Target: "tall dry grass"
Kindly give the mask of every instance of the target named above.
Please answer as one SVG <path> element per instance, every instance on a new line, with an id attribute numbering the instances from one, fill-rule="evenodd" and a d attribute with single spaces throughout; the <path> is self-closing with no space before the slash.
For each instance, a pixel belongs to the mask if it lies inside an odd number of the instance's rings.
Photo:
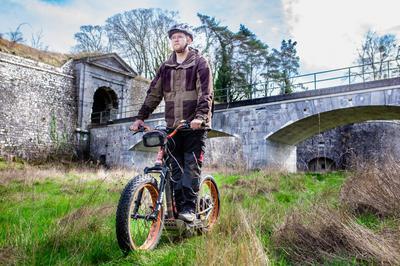
<path id="1" fill-rule="evenodd" d="M 388 156 L 387 160 L 383 163 L 378 163 L 377 161 L 359 162 L 354 167 L 353 174 L 344 184 L 341 189 L 340 196 L 341 203 L 357 214 L 359 213 L 372 212 L 372 213 L 382 217 L 392 216 L 396 217 L 400 217 L 400 162 L 393 159 L 392 157 Z"/>
<path id="2" fill-rule="evenodd" d="M 212 231 L 202 238 L 202 247 L 197 249 L 195 265 L 270 265 L 270 261 L 267 255 L 265 248 L 256 232 L 258 227 L 257 222 L 261 220 L 260 217 L 261 212 L 258 210 L 252 210 L 244 209 L 238 204 L 236 204 L 222 207 L 223 212 L 217 225 Z"/>
<path id="3" fill-rule="evenodd" d="M 359 223 L 354 215 L 365 214 L 374 214 L 381 218 L 390 217 L 397 219 L 400 215 L 400 163 L 388 157 L 386 163 L 353 159 L 352 173 L 342 186 L 339 195 L 340 203 L 337 209 L 320 206 L 315 208 L 312 212 L 297 211 L 286 217 L 285 222 L 274 231 L 273 242 L 277 250 L 285 254 L 291 262 L 298 265 L 309 264 L 320 264 L 330 262 L 379 264 L 392 265 L 400 265 L 400 227 L 396 229 L 390 228 L 384 228 L 376 232 L 369 229 Z"/>
<path id="4" fill-rule="evenodd" d="M 296 212 L 288 216 L 285 222 L 273 233 L 273 242 L 277 250 L 285 254 L 294 265 L 312 265 L 336 262 L 343 263 L 358 263 L 400 265 L 400 247 L 394 244 L 400 235 L 400 231 L 396 234 L 388 235 L 377 234 L 357 223 L 352 215 L 348 213 L 322 207 L 318 207 L 312 212 L 308 213 L 300 212 Z"/>
<path id="5" fill-rule="evenodd" d="M 24 259 L 26 256 L 23 251 L 20 250 L 14 247 L 0 247 L 0 265 L 5 265 L 9 266 L 14 265 L 18 265 L 17 262 L 18 261 Z"/>
<path id="6" fill-rule="evenodd" d="M 10 182 L 22 182 L 27 185 L 31 185 L 35 182 L 39 182 L 48 179 L 55 179 L 61 181 L 64 179 L 72 178 L 80 182 L 85 182 L 95 180 L 102 180 L 105 182 L 111 182 L 124 181 L 138 174 L 133 169 L 120 168 L 106 169 L 102 167 L 81 165 L 46 164 L 38 166 L 25 163 L 15 166 L 11 166 L 0 171 L 0 185 L 5 185 Z"/>

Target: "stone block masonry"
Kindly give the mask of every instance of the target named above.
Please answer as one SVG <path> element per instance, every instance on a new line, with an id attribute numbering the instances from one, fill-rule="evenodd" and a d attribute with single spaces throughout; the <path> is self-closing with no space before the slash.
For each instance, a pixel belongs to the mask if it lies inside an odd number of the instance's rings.
<path id="1" fill-rule="evenodd" d="M 74 133 L 77 123 L 77 103 L 72 66 L 72 61 L 67 62 L 63 67 L 59 68 L 42 63 L 0 52 L 0 156 L 14 155 L 26 159 L 44 159 L 51 154 L 60 150 L 62 146 L 73 146 L 75 137 Z"/>
<path id="2" fill-rule="evenodd" d="M 141 151 L 130 151 L 131 146 L 137 143 L 141 140 L 142 134 L 140 133 L 134 136 L 128 129 L 130 122 L 107 125 L 91 129 L 90 140 L 90 148 L 92 158 L 111 167 L 123 167 L 134 168 L 140 172 L 147 166 L 152 166 L 156 157 L 156 153 Z M 236 169 L 240 167 L 244 164 L 242 154 L 242 145 L 239 139 L 234 137 L 207 138 L 206 145 L 204 167 L 225 167 L 231 169 Z M 163 119 L 146 121 L 149 126 L 153 128 L 157 125 L 164 124 Z"/>
<path id="3" fill-rule="evenodd" d="M 297 147 L 297 168 L 302 171 L 315 170 L 319 171 L 341 169 L 347 169 L 361 162 L 375 162 L 384 163 L 391 159 L 396 159 L 400 158 L 400 125 L 400 121 L 368 121 L 368 122 L 352 124 L 336 128 L 316 135 L 306 140 L 299 143 Z"/>

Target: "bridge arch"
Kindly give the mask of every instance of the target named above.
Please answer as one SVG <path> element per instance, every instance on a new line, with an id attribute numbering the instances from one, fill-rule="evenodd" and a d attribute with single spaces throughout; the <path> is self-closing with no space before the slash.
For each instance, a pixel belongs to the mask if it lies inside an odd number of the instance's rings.
<path id="1" fill-rule="evenodd" d="M 322 172 L 336 170 L 337 167 L 335 161 L 330 158 L 322 156 L 320 157 L 316 157 L 311 160 L 307 163 L 307 167 L 309 171 L 318 172 Z"/>
<path id="2" fill-rule="evenodd" d="M 400 120 L 400 106 L 390 106 L 386 105 L 380 106 L 374 106 L 362 106 L 337 109 L 312 115 L 284 125 L 284 126 L 266 137 L 267 140 L 288 145 L 295 145 L 308 138 L 317 134 L 336 127 L 356 123 L 375 120 Z"/>

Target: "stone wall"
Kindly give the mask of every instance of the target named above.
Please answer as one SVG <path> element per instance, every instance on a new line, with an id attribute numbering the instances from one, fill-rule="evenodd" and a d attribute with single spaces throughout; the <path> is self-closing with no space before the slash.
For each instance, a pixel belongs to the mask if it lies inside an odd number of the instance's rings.
<path id="1" fill-rule="evenodd" d="M 326 158 L 335 162 L 335 169 L 346 169 L 357 163 L 357 161 L 382 161 L 387 160 L 388 156 L 398 159 L 400 155 L 400 123 L 399 121 L 373 121 L 369 122 L 353 124 L 340 127 L 319 134 L 302 142 L 297 145 L 297 165 L 299 170 L 308 170 L 311 161 L 317 158 Z"/>
<path id="2" fill-rule="evenodd" d="M 67 62 L 63 67 L 59 68 L 31 60 L 0 52 L 0 155 L 13 155 L 28 159 L 42 159 L 53 153 L 74 143 L 74 132 L 77 120 L 77 104 L 72 67 L 72 61 Z"/>
<path id="3" fill-rule="evenodd" d="M 130 92 L 130 99 L 131 105 L 128 109 L 128 112 L 127 117 L 131 117 L 137 115 L 137 113 L 141 106 L 141 103 L 143 103 L 146 95 L 146 93 L 150 84 L 150 81 L 139 76 L 138 76 L 134 78 L 134 82 L 132 82 L 132 88 Z"/>
<path id="4" fill-rule="evenodd" d="M 130 99 L 131 105 L 128 109 L 128 111 L 126 117 L 131 117 L 137 115 L 138 112 L 143 103 L 150 85 L 151 80 L 146 79 L 140 76 L 136 76 L 138 77 L 135 77 L 132 83 L 132 88 L 130 92 Z M 164 102 L 163 100 L 153 113 L 159 113 L 164 112 Z"/>
<path id="5" fill-rule="evenodd" d="M 130 123 L 120 123 L 118 124 L 110 124 L 106 126 L 94 128 L 90 129 L 90 148 L 92 158 L 111 167 L 132 167 L 138 170 L 143 170 L 144 166 L 151 166 L 155 159 L 156 154 L 152 152 L 136 151 L 129 151 L 130 147 L 140 141 L 143 134 L 139 133 L 134 136 L 128 129 Z M 231 168 L 243 167 L 242 145 L 239 139 L 232 137 L 219 137 L 206 140 L 206 148 L 204 165 L 210 167 L 221 166 Z M 147 123 L 153 128 L 160 120 L 154 121 L 148 120 Z"/>

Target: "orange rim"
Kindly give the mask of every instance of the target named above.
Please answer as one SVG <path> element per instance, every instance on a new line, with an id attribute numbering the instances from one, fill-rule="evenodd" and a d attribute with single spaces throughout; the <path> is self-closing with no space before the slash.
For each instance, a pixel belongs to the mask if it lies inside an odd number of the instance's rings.
<path id="1" fill-rule="evenodd" d="M 218 191 L 215 185 L 210 179 L 206 179 L 203 183 L 203 186 L 206 185 L 210 192 L 210 194 L 213 206 L 212 212 L 208 218 L 206 222 L 207 222 L 207 228 L 211 229 L 211 228 L 216 222 L 218 218 L 219 214 L 219 204 Z M 200 204 L 198 207 L 199 211 L 200 209 Z"/>
<path id="2" fill-rule="evenodd" d="M 148 215 L 152 213 L 156 205 L 157 199 L 159 194 L 157 188 L 153 185 L 149 183 L 145 183 L 142 188 L 136 190 L 131 205 L 129 219 L 129 232 L 131 244 L 134 249 L 139 249 L 143 250 L 150 249 L 154 245 L 157 240 L 161 227 L 162 207 L 158 215 L 157 220 L 153 221 L 149 221 L 144 219 L 132 219 L 131 217 L 134 206 L 138 196 L 141 191 L 142 193 L 142 198 L 140 206 L 137 214 L 144 215 Z"/>

